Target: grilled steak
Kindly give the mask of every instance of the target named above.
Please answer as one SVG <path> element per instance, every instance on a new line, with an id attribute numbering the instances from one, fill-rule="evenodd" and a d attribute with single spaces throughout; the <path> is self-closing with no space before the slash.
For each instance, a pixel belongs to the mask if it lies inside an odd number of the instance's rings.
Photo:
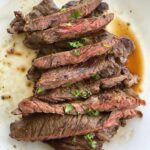
<path id="1" fill-rule="evenodd" d="M 67 103 L 57 104 L 49 104 L 45 102 L 40 101 L 37 99 L 33 97 L 28 98 L 24 100 L 19 104 L 18 109 L 13 112 L 13 114 L 23 114 L 42 113 L 51 113 L 62 114 L 62 115 L 68 113 L 74 115 L 83 114 L 87 114 L 91 112 L 91 110 L 95 111 L 104 112 L 108 112 L 113 111 L 117 109 L 121 109 L 134 108 L 140 105 L 145 105 L 145 101 L 141 100 L 142 99 L 137 99 L 129 95 L 128 95 L 120 90 L 112 90 L 108 91 L 107 89 L 107 91 L 98 95 L 91 96 L 90 98 L 85 101 L 75 102 L 70 103 L 66 104 Z M 66 111 L 68 105 L 72 107 L 71 111 L 67 112 Z"/>
<path id="2" fill-rule="evenodd" d="M 44 92 L 37 95 L 34 96 L 44 101 L 47 101 L 53 103 L 61 102 L 66 101 L 70 101 L 78 99 L 85 99 L 92 95 L 99 93 L 102 89 L 111 88 L 121 84 L 127 79 L 127 76 L 125 75 L 119 75 L 119 76 L 102 79 L 96 80 L 96 81 L 92 79 L 88 80 L 84 80 L 80 82 L 74 84 L 68 87 L 61 87 L 53 90 L 47 91 Z M 73 95 L 72 91 L 77 91 L 75 90 L 83 91 L 82 95 Z M 85 92 L 85 96 L 84 94 Z"/>
<path id="3" fill-rule="evenodd" d="M 68 150 L 93 150 L 92 146 L 88 141 L 87 139 L 86 141 L 86 135 L 84 136 L 79 136 L 71 137 L 62 139 L 52 140 L 45 143 L 47 143 L 53 147 L 57 150 L 65 150 L 63 149 Z M 96 133 L 92 133 L 94 136 L 93 141 L 97 142 L 96 143 L 96 147 L 94 149 L 97 150 L 101 150 L 102 148 L 103 142 L 108 141 L 117 133 L 118 129 L 117 125 L 116 127 L 106 128 L 108 129 L 102 129 L 100 130 Z"/>
<path id="4" fill-rule="evenodd" d="M 27 34 L 27 36 L 25 42 L 26 46 L 34 44 L 33 45 L 49 44 L 67 39 L 75 38 L 88 33 L 95 32 L 103 28 L 110 22 L 111 22 L 114 16 L 113 14 L 108 14 L 99 17 L 95 17 L 82 19 L 77 20 L 73 23 L 69 24 L 68 23 L 60 24 L 59 26 L 42 31 L 39 31 Z"/>
<path id="5" fill-rule="evenodd" d="M 65 116 L 46 114 L 34 114 L 22 119 L 22 120 L 16 122 L 11 124 L 10 128 L 11 130 L 11 137 L 12 137 L 18 140 L 31 141 L 39 140 L 43 140 L 56 139 L 63 138 L 71 136 L 82 135 L 86 134 L 90 132 L 94 132 L 100 130 L 105 121 L 108 119 L 109 115 L 102 114 L 98 117 L 80 116 L 82 115 L 77 116 L 65 115 Z"/>
<path id="6" fill-rule="evenodd" d="M 118 39 L 114 37 L 110 37 L 112 38 L 107 39 L 95 44 L 86 46 L 84 47 L 69 51 L 63 52 L 58 53 L 49 55 L 42 57 L 39 58 L 34 60 L 33 65 L 34 66 L 38 68 L 43 69 L 53 68 L 66 65 L 72 64 L 76 64 L 87 61 L 89 59 L 92 57 L 102 55 L 107 52 L 111 50 L 113 46 L 119 43 L 119 39 Z"/>
<path id="7" fill-rule="evenodd" d="M 19 33 L 24 31 L 24 26 L 26 21 L 24 20 L 29 19 L 34 19 L 38 17 L 43 16 L 50 15 L 58 11 L 58 9 L 54 3 L 53 0 L 43 0 L 41 3 L 36 6 L 34 6 L 32 11 L 28 14 L 27 15 L 25 18 L 20 11 L 16 11 L 14 12 L 15 14 L 15 19 L 11 22 L 10 27 L 7 31 L 12 34 L 15 33 Z"/>
<path id="8" fill-rule="evenodd" d="M 84 138 L 84 136 L 79 137 L 79 136 L 77 137 L 69 138 L 60 140 L 50 141 L 47 143 L 51 146 L 55 148 L 55 150 L 93 150 L 93 149 L 92 147 L 88 145 L 88 143 Z M 96 143 L 96 149 L 95 147 L 94 150 L 102 150 L 102 147 L 104 142 L 99 140 L 96 137 L 94 140 Z M 74 143 L 73 140 L 76 140 Z"/>
<path id="9" fill-rule="evenodd" d="M 111 114 L 108 119 L 108 121 L 107 119 L 103 126 L 105 127 L 103 128 L 108 128 L 112 127 L 112 124 L 117 126 L 118 124 L 119 126 L 120 118 L 127 119 L 132 119 L 134 117 L 139 116 L 137 117 L 142 117 L 143 115 L 140 111 L 132 109 L 127 109 L 125 110 L 115 111 L 111 113 Z"/>
<path id="10" fill-rule="evenodd" d="M 10 129 L 11 133 L 10 136 L 18 140 L 29 141 L 37 141 L 41 140 L 58 139 L 72 136 L 81 135 L 85 135 L 85 134 L 98 131 L 104 127 L 111 127 L 118 126 L 119 124 L 119 120 L 121 119 L 132 118 L 136 116 L 139 116 L 139 112 L 135 110 L 129 110 L 123 110 L 112 114 L 114 115 L 106 114 L 102 114 L 101 112 L 100 116 L 96 117 L 92 117 L 84 115 L 73 116 L 69 115 L 61 116 L 61 115 L 41 114 L 37 114 L 31 115 L 22 119 L 23 120 L 17 121 L 15 122 L 10 125 Z M 118 115 L 115 115 L 113 114 L 117 114 Z M 110 115 L 110 120 L 109 118 Z"/>
<path id="11" fill-rule="evenodd" d="M 58 12 L 54 14 L 43 17 L 42 16 L 38 18 L 34 19 L 30 19 L 26 20 L 26 23 L 24 29 L 26 31 L 33 31 L 42 30 L 46 29 L 50 27 L 53 27 L 62 23 L 69 22 L 69 21 L 73 21 L 78 18 L 83 18 L 83 17 L 88 15 L 89 14 L 100 4 L 101 0 L 83 0 L 76 6 L 74 6 Z M 76 14 L 78 14 L 78 17 L 76 17 Z"/>
<path id="12" fill-rule="evenodd" d="M 108 76 L 115 75 L 119 74 L 121 70 L 119 66 L 116 63 L 109 61 L 104 60 L 99 58 L 95 58 L 84 63 L 85 64 L 80 64 L 76 66 L 67 66 L 60 68 L 54 69 L 42 74 L 41 78 L 40 78 L 36 84 L 36 88 L 42 87 L 43 88 L 46 90 L 47 89 L 53 89 L 64 85 L 67 83 L 74 83 L 80 81 L 84 79 L 87 79 L 94 75 L 98 73 L 103 77 L 103 74 L 107 77 Z M 103 73 L 102 72 L 103 70 Z"/>

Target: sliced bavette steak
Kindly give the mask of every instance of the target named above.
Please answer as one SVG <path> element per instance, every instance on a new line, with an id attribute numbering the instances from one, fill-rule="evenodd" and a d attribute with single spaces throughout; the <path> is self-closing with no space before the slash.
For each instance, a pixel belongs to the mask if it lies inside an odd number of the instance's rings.
<path id="1" fill-rule="evenodd" d="M 98 31 L 103 28 L 109 23 L 113 20 L 114 16 L 114 14 L 106 14 L 108 15 L 103 15 L 99 17 L 95 17 L 82 19 L 76 20 L 75 22 L 68 25 L 68 23 L 60 24 L 59 26 L 45 30 L 41 31 L 34 32 L 32 33 L 28 33 L 25 42 L 26 46 L 34 45 L 49 44 L 67 39 L 75 38 L 76 37 L 80 37 L 80 36 L 85 34 L 94 32 Z"/>
<path id="2" fill-rule="evenodd" d="M 133 118 L 133 117 L 141 115 L 138 111 L 130 109 L 128 110 L 122 110 L 118 112 L 113 113 L 113 115 L 108 114 L 110 113 L 104 114 L 100 113 L 100 116 L 96 117 L 91 117 L 86 115 L 82 115 L 74 116 L 68 115 L 60 116 L 62 115 L 42 114 L 37 114 L 31 115 L 13 123 L 10 126 L 10 132 L 11 130 L 10 136 L 18 140 L 29 141 L 40 141 L 54 139 L 58 139 L 72 136 L 83 135 L 93 132 L 97 132 L 101 129 L 109 127 L 118 126 L 119 122 L 120 119 Z"/>
<path id="3" fill-rule="evenodd" d="M 108 91 L 108 90 L 105 92 L 100 93 L 102 94 L 92 96 L 88 99 L 86 101 L 82 101 L 69 103 L 70 106 L 71 104 L 72 110 L 69 112 L 67 113 L 74 115 L 82 114 L 86 114 L 90 113 L 87 111 L 92 110 L 102 112 L 108 112 L 113 111 L 119 109 L 135 108 L 141 105 L 145 105 L 145 101 L 140 99 L 137 99 L 131 96 L 120 90 L 112 90 Z M 44 102 L 41 101 L 33 97 L 31 97 L 24 100 L 18 105 L 18 109 L 13 112 L 13 114 L 23 114 L 42 113 L 54 113 L 64 115 L 62 114 L 67 114 L 66 109 L 68 104 L 64 103 L 58 104 L 51 104 Z"/>
<path id="4" fill-rule="evenodd" d="M 125 75 L 120 75 L 118 76 L 107 78 L 96 80 L 96 81 L 92 79 L 88 80 L 84 80 L 80 82 L 74 84 L 69 87 L 62 87 L 52 90 L 47 91 L 43 93 L 37 95 L 36 93 L 35 96 L 36 97 L 44 101 L 50 102 L 53 103 L 76 100 L 84 97 L 80 96 L 82 95 L 78 95 L 74 96 L 72 93 L 73 91 L 78 90 L 85 92 L 86 95 L 86 91 L 87 92 L 91 94 L 85 96 L 87 97 L 87 98 L 92 95 L 99 93 L 102 89 L 106 89 L 114 87 L 118 85 L 124 84 L 123 83 L 127 78 L 127 76 Z"/>
<path id="5" fill-rule="evenodd" d="M 63 23 L 75 20 L 76 18 L 72 17 L 75 15 L 73 14 L 79 13 L 78 18 L 81 18 L 88 15 L 89 14 L 100 4 L 101 0 L 83 0 L 77 5 L 58 12 L 51 15 L 45 16 L 43 18 L 43 16 L 33 19 L 27 19 L 26 22 L 24 29 L 26 31 L 33 31 L 42 30 L 46 29 L 50 27 L 53 27 L 62 23 Z"/>
<path id="6" fill-rule="evenodd" d="M 91 57 L 98 56 L 102 55 L 111 50 L 114 45 L 118 44 L 120 40 L 119 39 L 114 37 L 109 37 L 111 38 L 107 39 L 95 44 L 86 46 L 81 48 L 75 49 L 70 51 L 62 52 L 54 54 L 49 55 L 35 59 L 33 62 L 33 66 L 38 67 L 36 68 L 44 69 L 53 68 L 66 65 L 72 64 L 76 64 L 87 61 L 87 60 L 91 58 Z M 78 54 L 78 55 L 76 54 L 77 52 Z"/>
<path id="7" fill-rule="evenodd" d="M 105 60 L 102 59 L 104 58 L 96 58 L 86 62 L 83 64 L 79 64 L 76 66 L 67 66 L 60 68 L 55 69 L 47 71 L 47 72 L 42 74 L 41 77 L 36 84 L 36 88 L 43 87 L 41 88 L 48 89 L 53 89 L 62 86 L 67 83 L 74 83 L 80 81 L 84 79 L 88 79 L 89 78 L 93 75 L 100 73 L 100 74 L 102 77 L 104 73 L 106 77 L 108 76 L 115 75 L 119 74 L 121 70 L 120 66 L 113 62 Z M 103 72 L 103 73 L 100 72 L 104 71 Z M 105 71 L 107 70 L 108 72 Z"/>
<path id="8" fill-rule="evenodd" d="M 71 137 L 67 138 L 54 140 L 47 141 L 45 142 L 53 147 L 57 150 L 91 150 L 93 149 L 89 144 L 87 140 L 86 141 L 85 136 L 74 136 L 76 137 Z M 113 136 L 117 133 L 119 126 L 116 126 L 114 127 L 102 129 L 95 133 L 94 134 L 95 136 L 93 140 L 96 141 L 96 146 L 95 150 L 101 150 L 102 148 L 103 142 L 108 141 L 110 141 Z"/>
<path id="9" fill-rule="evenodd" d="M 26 21 L 24 20 L 29 19 L 34 19 L 38 17 L 43 16 L 50 15 L 57 12 L 58 10 L 57 6 L 54 4 L 53 0 L 44 0 L 36 6 L 34 6 L 32 11 L 24 17 L 22 13 L 23 12 L 17 11 L 14 12 L 15 16 L 15 19 L 11 22 L 10 27 L 7 31 L 12 34 L 15 33 L 19 33 L 24 31 L 24 26 Z"/>

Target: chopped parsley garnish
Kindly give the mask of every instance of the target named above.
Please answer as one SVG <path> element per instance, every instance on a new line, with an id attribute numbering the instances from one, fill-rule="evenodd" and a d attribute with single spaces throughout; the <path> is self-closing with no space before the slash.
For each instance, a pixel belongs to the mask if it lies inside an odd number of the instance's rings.
<path id="1" fill-rule="evenodd" d="M 79 10 L 76 11 L 71 14 L 71 16 L 72 18 L 77 19 L 81 17 L 81 14 Z"/>
<path id="2" fill-rule="evenodd" d="M 83 90 L 75 89 L 71 91 L 71 94 L 76 97 L 79 97 L 85 99 L 89 98 L 91 96 L 91 92 L 86 90 Z"/>
<path id="3" fill-rule="evenodd" d="M 74 50 L 70 52 L 72 53 L 71 54 L 75 56 L 80 56 L 81 53 L 80 50 Z"/>
<path id="4" fill-rule="evenodd" d="M 90 133 L 84 136 L 84 137 L 90 147 L 94 149 L 97 147 L 97 143 L 94 139 L 95 135 L 94 133 Z"/>
<path id="5" fill-rule="evenodd" d="M 72 85 L 72 83 L 68 82 L 67 83 L 66 82 L 64 86 L 67 87 L 71 87 Z"/>
<path id="6" fill-rule="evenodd" d="M 75 41 L 71 42 L 68 42 L 69 46 L 75 48 L 79 48 L 83 46 L 83 44 L 79 41 Z"/>
<path id="7" fill-rule="evenodd" d="M 65 113 L 70 113 L 74 108 L 72 104 L 66 104 L 65 107 Z"/>
<path id="8" fill-rule="evenodd" d="M 100 75 L 97 73 L 91 76 L 91 78 L 95 80 L 99 80 L 100 79 Z"/>
<path id="9" fill-rule="evenodd" d="M 36 93 L 38 93 L 39 94 L 44 92 L 46 90 L 42 87 L 38 87 L 36 91 Z"/>
<path id="10" fill-rule="evenodd" d="M 96 110 L 89 109 L 85 109 L 87 110 L 85 111 L 87 115 L 91 116 L 92 117 L 96 117 L 100 115 L 100 112 Z"/>

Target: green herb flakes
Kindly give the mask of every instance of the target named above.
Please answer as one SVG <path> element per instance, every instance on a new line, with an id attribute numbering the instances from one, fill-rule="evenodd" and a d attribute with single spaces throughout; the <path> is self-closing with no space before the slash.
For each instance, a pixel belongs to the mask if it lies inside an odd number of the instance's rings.
<path id="1" fill-rule="evenodd" d="M 91 116 L 92 117 L 96 117 L 100 115 L 100 112 L 96 110 L 89 109 L 85 109 L 87 110 L 85 111 L 87 115 Z"/>
<path id="2" fill-rule="evenodd" d="M 69 88 L 70 87 L 72 86 L 72 83 L 68 82 L 67 83 L 66 82 L 64 86 Z"/>
<path id="3" fill-rule="evenodd" d="M 69 46 L 73 48 L 79 48 L 83 46 L 83 44 L 79 41 L 75 41 L 71 42 L 68 42 Z"/>
<path id="4" fill-rule="evenodd" d="M 76 11 L 71 14 L 71 16 L 73 19 L 77 19 L 81 17 L 81 14 L 79 10 Z"/>
<path id="5" fill-rule="evenodd" d="M 36 91 L 36 93 L 38 93 L 39 94 L 44 92 L 46 90 L 42 87 L 38 87 Z"/>
<path id="6" fill-rule="evenodd" d="M 71 91 L 71 94 L 76 97 L 80 97 L 81 98 L 86 99 L 90 97 L 92 93 L 90 91 L 84 90 L 75 89 Z"/>
<path id="7" fill-rule="evenodd" d="M 80 50 L 74 50 L 70 52 L 72 53 L 71 54 L 75 56 L 80 56 L 81 53 Z"/>
<path id="8" fill-rule="evenodd" d="M 91 78 L 95 80 L 99 80 L 100 79 L 100 75 L 97 73 L 91 76 Z"/>
<path id="9" fill-rule="evenodd" d="M 74 108 L 72 104 L 66 104 L 65 107 L 65 113 L 67 113 L 67 114 L 71 112 Z"/>
<path id="10" fill-rule="evenodd" d="M 76 89 L 75 89 L 71 91 L 71 94 L 76 97 L 78 97 L 80 94 L 80 90 Z"/>
<path id="11" fill-rule="evenodd" d="M 95 135 L 94 133 L 90 133 L 84 136 L 84 137 L 90 147 L 94 149 L 97 147 L 97 143 L 94 139 Z"/>

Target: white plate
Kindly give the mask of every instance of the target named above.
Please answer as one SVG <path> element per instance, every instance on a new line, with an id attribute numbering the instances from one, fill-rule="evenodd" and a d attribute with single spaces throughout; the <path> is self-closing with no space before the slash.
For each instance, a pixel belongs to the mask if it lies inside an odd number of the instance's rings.
<path id="1" fill-rule="evenodd" d="M 14 140 L 9 137 L 9 124 L 16 119 L 16 118 L 9 113 L 15 108 L 20 100 L 26 97 L 31 95 L 32 87 L 28 88 L 26 87 L 27 81 L 25 76 L 26 72 L 22 73 L 19 71 L 18 67 L 22 67 L 29 68 L 31 63 L 31 59 L 35 56 L 34 52 L 24 47 L 21 41 L 23 37 L 21 36 L 16 36 L 12 37 L 6 32 L 9 22 L 13 19 L 13 10 L 22 10 L 27 13 L 31 9 L 33 5 L 37 4 L 40 0 L 0 0 L 0 97 L 3 95 L 11 95 L 12 99 L 4 101 L 0 99 L 0 150 L 14 150 L 12 149 L 21 150 L 34 150 L 32 149 L 41 150 L 48 150 L 52 149 L 48 146 L 39 142 L 31 143 L 22 142 L 18 142 Z M 145 108 L 141 108 L 144 114 L 143 119 L 134 119 L 128 122 L 127 127 L 120 129 L 117 135 L 113 139 L 110 143 L 105 144 L 105 150 L 150 150 L 150 93 L 149 88 L 150 90 L 150 43 L 149 45 L 150 39 L 150 21 L 149 17 L 150 13 L 150 1 L 146 0 L 111 0 L 107 0 L 110 5 L 111 9 L 124 20 L 131 23 L 133 30 L 140 41 L 144 57 L 145 71 L 143 87 L 143 92 L 140 96 L 147 101 L 147 105 Z M 22 53 L 22 57 L 14 56 L 5 57 L 6 51 L 12 47 L 15 40 L 16 42 L 16 50 Z M 65 0 L 55 0 L 58 5 L 64 4 L 62 3 L 67 1 Z M 133 13 L 129 13 L 131 9 Z M 15 144 L 16 148 L 13 148 Z"/>

